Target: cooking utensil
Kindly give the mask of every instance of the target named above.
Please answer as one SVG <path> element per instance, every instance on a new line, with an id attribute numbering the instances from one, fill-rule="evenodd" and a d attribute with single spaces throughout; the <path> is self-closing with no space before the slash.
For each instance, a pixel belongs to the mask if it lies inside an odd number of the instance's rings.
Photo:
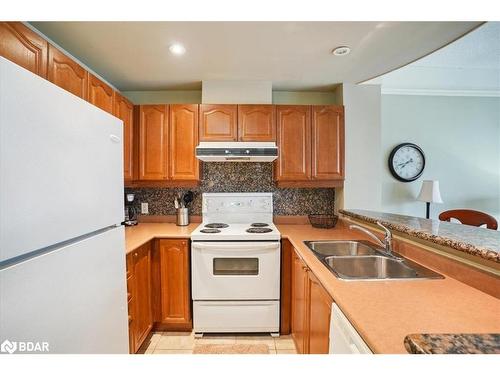
<path id="1" fill-rule="evenodd" d="M 175 209 L 179 209 L 179 203 L 177 198 L 178 197 L 174 198 L 174 203 Z"/>
<path id="2" fill-rule="evenodd" d="M 184 206 L 187 207 L 189 203 L 191 203 L 193 200 L 193 193 L 192 191 L 188 191 L 184 194 L 183 198 Z"/>

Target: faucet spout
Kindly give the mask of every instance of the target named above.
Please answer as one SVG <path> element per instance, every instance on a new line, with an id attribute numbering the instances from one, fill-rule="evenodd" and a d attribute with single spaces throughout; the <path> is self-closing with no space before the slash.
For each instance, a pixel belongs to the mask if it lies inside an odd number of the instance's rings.
<path id="1" fill-rule="evenodd" d="M 353 224 L 349 226 L 349 229 L 358 230 L 366 234 L 375 241 L 382 247 L 384 248 L 385 252 L 389 255 L 393 256 L 392 249 L 392 234 L 390 230 L 378 221 L 377 220 L 377 225 L 381 227 L 385 231 L 384 241 L 381 241 L 374 233 L 367 229 L 358 225 Z"/>

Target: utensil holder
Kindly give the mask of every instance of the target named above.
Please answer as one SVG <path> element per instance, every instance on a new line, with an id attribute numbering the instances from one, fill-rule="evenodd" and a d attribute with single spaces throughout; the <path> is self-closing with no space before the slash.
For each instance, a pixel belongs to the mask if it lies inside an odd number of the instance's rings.
<path id="1" fill-rule="evenodd" d="M 187 208 L 178 208 L 177 211 L 177 216 L 176 225 L 179 226 L 185 226 L 189 225 L 189 209 Z"/>

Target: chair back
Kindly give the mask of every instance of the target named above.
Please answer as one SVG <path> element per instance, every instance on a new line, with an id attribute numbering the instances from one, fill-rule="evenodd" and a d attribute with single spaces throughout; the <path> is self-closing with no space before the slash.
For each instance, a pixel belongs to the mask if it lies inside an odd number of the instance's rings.
<path id="1" fill-rule="evenodd" d="M 498 229 L 498 224 L 496 219 L 490 215 L 486 213 L 478 211 L 466 209 L 456 209 L 442 212 L 439 216 L 439 220 L 444 221 L 448 221 L 452 218 L 459 220 L 463 224 L 477 226 L 485 225 L 489 229 Z"/>

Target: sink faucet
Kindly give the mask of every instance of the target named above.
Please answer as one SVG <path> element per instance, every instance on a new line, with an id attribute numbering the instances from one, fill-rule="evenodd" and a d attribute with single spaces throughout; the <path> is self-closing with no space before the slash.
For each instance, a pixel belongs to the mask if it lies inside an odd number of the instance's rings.
<path id="1" fill-rule="evenodd" d="M 367 229 L 358 225 L 351 225 L 350 224 L 349 229 L 355 229 L 363 232 L 369 236 L 377 242 L 380 246 L 384 248 L 386 253 L 391 256 L 394 256 L 392 250 L 392 234 L 390 230 L 378 221 L 375 223 L 382 228 L 385 232 L 385 235 L 383 243 L 377 236 Z"/>

